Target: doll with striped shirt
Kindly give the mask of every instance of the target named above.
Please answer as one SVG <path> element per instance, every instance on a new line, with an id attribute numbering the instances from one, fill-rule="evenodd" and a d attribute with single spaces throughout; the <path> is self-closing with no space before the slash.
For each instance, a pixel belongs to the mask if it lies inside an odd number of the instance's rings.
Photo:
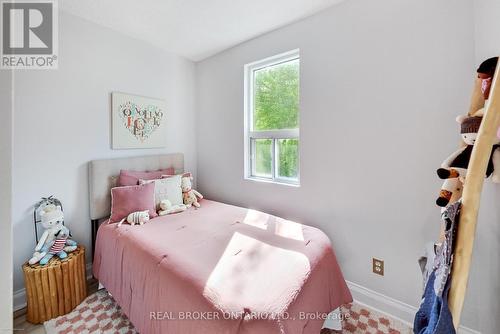
<path id="1" fill-rule="evenodd" d="M 67 251 L 73 251 L 77 248 L 77 243 L 73 240 L 69 239 L 70 235 L 69 229 L 65 226 L 61 226 L 60 230 L 55 234 L 55 238 L 46 245 L 48 249 L 45 256 L 40 260 L 40 264 L 43 265 L 47 264 L 54 256 L 56 256 L 61 259 L 67 258 Z"/>

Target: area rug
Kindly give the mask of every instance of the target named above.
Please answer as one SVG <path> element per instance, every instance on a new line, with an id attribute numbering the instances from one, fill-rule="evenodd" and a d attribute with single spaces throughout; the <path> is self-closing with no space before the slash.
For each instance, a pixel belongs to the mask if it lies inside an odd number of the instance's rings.
<path id="1" fill-rule="evenodd" d="M 138 333 L 128 319 L 122 312 L 121 309 L 105 289 L 101 289 L 87 298 L 69 314 L 50 320 L 44 323 L 45 329 L 47 334 L 88 334 L 92 333 L 107 334 L 117 333 L 124 334 L 134 334 Z M 410 328 L 407 325 L 381 313 L 355 303 L 341 307 L 345 318 L 342 331 L 333 331 L 325 329 L 321 331 L 321 334 L 329 333 L 378 334 L 405 334 L 412 333 Z"/>
<path id="2" fill-rule="evenodd" d="M 105 289 L 101 289 L 87 298 L 71 312 L 69 314 L 52 319 L 44 323 L 44 326 L 47 334 L 84 334 L 95 333 L 110 334 L 114 333 L 127 334 L 134 334 L 138 333 L 125 315 L 122 313 L 121 309 Z"/>
<path id="3" fill-rule="evenodd" d="M 375 334 L 408 334 L 413 333 L 411 328 L 406 324 L 385 314 L 376 311 L 370 308 L 361 305 L 357 303 L 342 306 L 342 312 L 345 316 L 342 333 L 368 334 L 366 333 Z"/>

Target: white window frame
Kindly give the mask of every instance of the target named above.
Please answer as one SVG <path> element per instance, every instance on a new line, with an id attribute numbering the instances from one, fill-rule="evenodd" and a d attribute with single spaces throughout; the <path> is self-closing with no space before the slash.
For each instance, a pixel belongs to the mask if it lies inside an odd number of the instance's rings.
<path id="1" fill-rule="evenodd" d="M 299 129 L 293 129 L 253 131 L 254 89 L 254 72 L 263 68 L 298 59 L 300 60 L 300 49 L 290 51 L 258 61 L 244 65 L 244 167 L 244 178 L 248 180 L 268 182 L 288 185 L 299 186 L 300 182 L 300 108 L 299 111 Z M 297 179 L 291 178 L 279 177 L 278 166 L 276 159 L 279 153 L 276 141 L 280 139 L 298 139 L 299 143 Z M 252 139 L 272 139 L 272 174 L 270 178 L 252 175 L 254 158 L 254 153 L 251 143 Z M 299 88 L 300 86 L 300 73 L 299 75 Z M 299 100 L 300 98 L 300 90 L 299 92 Z"/>

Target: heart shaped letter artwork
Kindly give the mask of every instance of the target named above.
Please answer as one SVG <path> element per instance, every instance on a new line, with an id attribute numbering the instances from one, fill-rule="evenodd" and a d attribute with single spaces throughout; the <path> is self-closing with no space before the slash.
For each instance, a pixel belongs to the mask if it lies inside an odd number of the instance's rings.
<path id="1" fill-rule="evenodd" d="M 160 99 L 118 92 L 112 92 L 111 96 L 112 118 L 112 149 L 135 149 L 158 148 L 166 147 L 167 139 L 167 113 L 166 102 Z"/>
<path id="2" fill-rule="evenodd" d="M 161 108 L 155 105 L 149 104 L 141 106 L 131 101 L 127 101 L 124 103 L 119 105 L 119 115 L 122 121 L 122 123 L 136 139 L 142 143 L 150 137 L 162 124 L 164 114 Z"/>

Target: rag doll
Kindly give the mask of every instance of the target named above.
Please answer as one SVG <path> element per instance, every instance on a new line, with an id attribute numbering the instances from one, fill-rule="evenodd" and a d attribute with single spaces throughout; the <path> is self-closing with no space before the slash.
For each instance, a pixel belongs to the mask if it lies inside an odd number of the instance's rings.
<path id="1" fill-rule="evenodd" d="M 173 205 L 170 200 L 166 199 L 161 201 L 159 205 L 160 209 L 157 213 L 161 216 L 176 213 L 185 211 L 187 208 L 186 204 Z"/>
<path id="2" fill-rule="evenodd" d="M 447 206 L 452 196 L 455 189 L 459 188 L 459 184 L 464 182 L 473 147 L 476 140 L 478 131 L 482 120 L 482 116 L 475 116 L 471 117 L 465 116 L 458 116 L 457 121 L 461 126 L 461 135 L 466 146 L 459 149 L 447 158 L 442 165 L 437 171 L 438 177 L 445 180 L 436 203 L 440 207 Z M 495 173 L 494 179 L 500 178 L 500 158 L 498 150 L 500 146 L 498 143 L 493 146 L 486 172 L 486 178 Z"/>
<path id="3" fill-rule="evenodd" d="M 63 225 L 64 217 L 61 207 L 53 204 L 48 204 L 40 212 L 41 224 L 45 229 L 35 249 L 35 251 L 32 257 L 28 262 L 32 265 L 41 261 L 49 252 L 54 243 L 54 240 L 60 235 L 63 236 L 68 235 L 62 249 L 65 252 L 70 252 L 76 250 L 76 242 L 68 238 L 71 236 L 69 230 Z M 45 262 L 46 264 L 53 255 Z M 61 234 L 61 230 L 65 231 Z"/>
<path id="4" fill-rule="evenodd" d="M 50 242 L 46 244 L 46 253 L 44 257 L 40 261 L 40 265 L 45 265 L 55 256 L 61 259 L 68 257 L 67 252 L 76 250 L 77 246 L 76 242 L 70 239 L 70 233 L 68 228 L 63 225 L 59 231 L 55 233 L 55 238 Z"/>
<path id="5" fill-rule="evenodd" d="M 492 85 L 499 57 L 494 57 L 486 60 L 481 63 L 477 70 L 478 78 L 481 82 L 481 92 L 485 102 L 488 103 L 489 98 Z M 500 149 L 496 149 L 493 155 L 493 162 L 494 166 L 500 166 Z M 492 180 L 495 183 L 500 183 L 500 171 L 497 167 L 493 173 Z M 484 116 L 484 107 L 474 112 L 470 113 L 469 112 L 469 116 Z M 500 126 L 497 132 L 497 143 L 500 143 Z"/>
<path id="6" fill-rule="evenodd" d="M 124 218 L 118 223 L 118 227 L 122 225 L 122 223 L 126 221 L 128 223 L 133 226 L 133 225 L 137 224 L 142 225 L 150 220 L 149 213 L 148 209 L 143 211 L 139 211 L 131 213 L 126 217 L 128 218 Z"/>
<path id="7" fill-rule="evenodd" d="M 191 174 L 187 173 L 182 176 L 181 183 L 181 187 L 183 195 L 183 201 L 185 205 L 189 208 L 189 207 L 194 206 L 197 208 L 201 207 L 197 200 L 203 199 L 203 198 L 202 194 L 192 188 L 192 184 L 191 182 L 193 178 Z"/>
<path id="8" fill-rule="evenodd" d="M 481 81 L 481 91 L 484 99 L 486 102 L 489 98 L 493 80 L 497 65 L 498 61 L 498 57 L 494 57 L 488 59 L 481 63 L 481 64 L 477 70 L 478 77 Z M 469 116 L 476 116 L 475 114 Z"/>

